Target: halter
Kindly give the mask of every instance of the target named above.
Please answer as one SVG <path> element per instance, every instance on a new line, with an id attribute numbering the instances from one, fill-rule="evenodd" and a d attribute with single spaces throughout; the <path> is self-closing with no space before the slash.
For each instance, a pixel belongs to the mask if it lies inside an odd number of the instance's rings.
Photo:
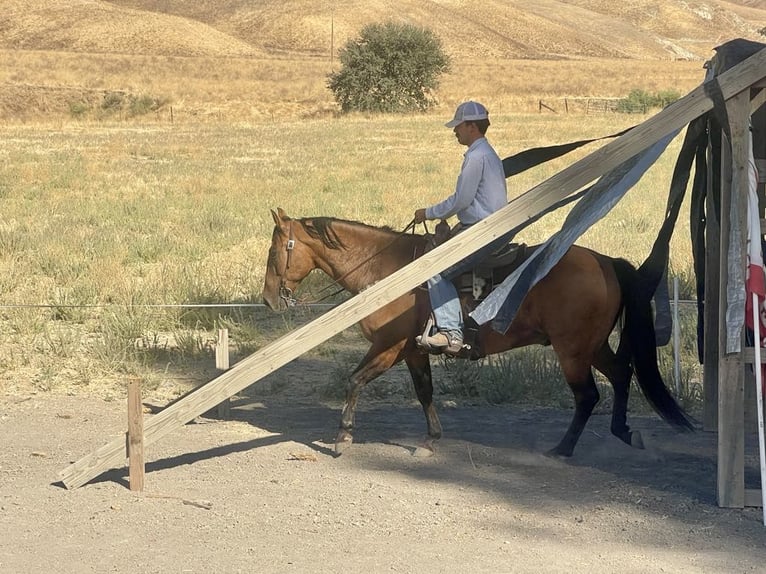
<path id="1" fill-rule="evenodd" d="M 293 291 L 286 286 L 285 281 L 285 276 L 290 266 L 291 255 L 295 245 L 295 241 L 292 234 L 292 219 L 289 224 L 288 240 L 286 244 L 286 251 L 287 251 L 284 271 L 280 276 L 279 298 L 284 301 L 287 307 L 295 307 L 297 304 L 297 300 L 293 296 Z"/>

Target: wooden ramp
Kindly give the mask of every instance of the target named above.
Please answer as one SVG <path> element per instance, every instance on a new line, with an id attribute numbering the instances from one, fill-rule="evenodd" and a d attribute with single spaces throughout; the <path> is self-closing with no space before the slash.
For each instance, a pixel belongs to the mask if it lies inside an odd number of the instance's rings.
<path id="1" fill-rule="evenodd" d="M 471 227 L 456 237 L 308 324 L 288 334 L 244 359 L 228 371 L 146 421 L 144 428 L 144 444 L 148 446 L 265 376 L 359 321 L 371 313 L 496 239 L 563 198 L 578 190 L 674 131 L 682 128 L 714 106 L 701 86 L 626 134 L 578 161 L 522 195 L 491 216 Z M 125 437 L 121 435 L 60 472 L 59 479 L 69 489 L 79 487 L 111 468 L 124 466 L 126 459 Z M 766 77 L 766 49 L 717 78 L 725 100 Z"/>

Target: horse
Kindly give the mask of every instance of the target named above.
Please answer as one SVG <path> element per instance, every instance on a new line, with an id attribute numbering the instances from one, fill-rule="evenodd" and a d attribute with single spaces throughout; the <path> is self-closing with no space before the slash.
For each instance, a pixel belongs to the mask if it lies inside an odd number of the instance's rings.
<path id="1" fill-rule="evenodd" d="M 575 406 L 572 421 L 558 444 L 547 453 L 556 457 L 570 457 L 600 396 L 591 368 L 605 375 L 615 390 L 610 431 L 623 442 L 635 448 L 644 448 L 640 431 L 632 431 L 627 424 L 627 407 L 631 380 L 634 374 L 646 399 L 663 420 L 679 430 L 692 430 L 692 423 L 669 392 L 659 372 L 650 299 L 638 296 L 639 271 L 628 261 L 610 257 L 574 244 L 544 278 L 529 290 L 506 333 L 494 332 L 489 324 L 480 326 L 477 337 L 479 357 L 533 344 L 551 345 L 574 397 Z M 424 253 L 428 237 L 331 217 L 291 218 L 280 208 L 271 212 L 275 224 L 268 256 L 262 298 L 268 308 L 281 312 L 294 303 L 293 294 L 301 282 L 313 269 L 319 269 L 353 295 L 405 266 Z M 443 430 L 433 403 L 433 383 L 429 354 L 417 345 L 416 338 L 423 330 L 431 310 L 427 292 L 419 286 L 376 310 L 359 322 L 363 336 L 372 344 L 351 375 L 334 447 L 339 455 L 353 442 L 355 413 L 360 393 L 365 385 L 401 361 L 405 361 L 426 419 L 427 436 L 412 454 L 431 457 Z M 613 351 L 608 340 L 624 310 L 624 322 L 618 347 Z"/>

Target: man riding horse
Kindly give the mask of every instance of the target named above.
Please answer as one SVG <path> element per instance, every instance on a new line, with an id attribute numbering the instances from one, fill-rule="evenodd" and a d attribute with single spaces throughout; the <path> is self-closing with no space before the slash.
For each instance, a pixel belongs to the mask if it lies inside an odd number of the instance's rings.
<path id="1" fill-rule="evenodd" d="M 436 219 L 447 219 L 455 214 L 460 222 L 453 233 L 474 224 L 503 207 L 507 204 L 506 178 L 501 160 L 484 135 L 490 124 L 486 108 L 478 102 L 468 101 L 459 105 L 452 120 L 446 123 L 446 127 L 452 128 L 459 143 L 468 147 L 463 162 L 454 193 L 438 204 L 415 210 L 415 223 Z M 433 335 L 425 334 L 419 340 L 419 345 L 430 352 L 458 355 L 463 347 L 463 319 L 458 292 L 450 279 L 438 274 L 427 281 L 436 330 Z"/>

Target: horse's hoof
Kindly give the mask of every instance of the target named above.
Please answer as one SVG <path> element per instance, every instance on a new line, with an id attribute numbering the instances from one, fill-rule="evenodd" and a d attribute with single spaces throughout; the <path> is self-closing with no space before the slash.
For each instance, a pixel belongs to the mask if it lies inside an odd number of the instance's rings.
<path id="1" fill-rule="evenodd" d="M 432 441 L 428 440 L 421 445 L 415 448 L 412 454 L 412 456 L 419 458 L 426 458 L 434 456 L 435 453 Z"/>
<path id="2" fill-rule="evenodd" d="M 552 458 L 561 460 L 565 460 L 571 458 L 573 452 L 565 452 L 560 449 L 556 447 L 545 452 L 545 456 Z"/>
<path id="3" fill-rule="evenodd" d="M 338 434 L 335 441 L 335 452 L 338 456 L 350 447 L 353 443 L 353 436 L 348 432 L 344 430 L 340 430 Z"/>
<path id="4" fill-rule="evenodd" d="M 640 431 L 632 431 L 630 437 L 630 446 L 637 449 L 644 449 L 645 447 L 642 436 Z"/>

